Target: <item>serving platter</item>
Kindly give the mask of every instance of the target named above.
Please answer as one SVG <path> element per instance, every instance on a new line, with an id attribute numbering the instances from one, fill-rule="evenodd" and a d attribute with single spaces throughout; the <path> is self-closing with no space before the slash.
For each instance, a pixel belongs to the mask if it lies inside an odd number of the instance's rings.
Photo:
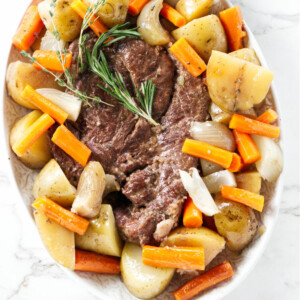
<path id="1" fill-rule="evenodd" d="M 275 184 L 263 183 L 262 192 L 265 196 L 265 207 L 260 221 L 266 228 L 265 233 L 261 236 L 257 236 L 255 240 L 239 255 L 235 254 L 227 249 L 212 262 L 210 267 L 219 263 L 227 258 L 232 264 L 235 274 L 232 278 L 220 284 L 216 287 L 207 290 L 195 299 L 210 300 L 216 300 L 220 299 L 232 291 L 249 273 L 261 256 L 269 239 L 278 214 L 282 187 L 282 175 Z M 33 211 L 30 204 L 33 202 L 32 188 L 34 180 L 38 172 L 29 169 L 20 162 L 10 148 L 9 143 L 9 133 L 15 121 L 27 113 L 28 110 L 14 102 L 8 95 L 6 87 L 4 82 L 4 92 L 1 113 L 3 118 L 5 145 L 7 152 L 9 171 L 13 187 L 18 191 L 20 200 L 24 204 L 25 208 L 28 212 L 28 222 L 33 221 Z M 121 281 L 120 277 L 109 275 L 100 275 L 81 272 L 74 272 L 62 267 L 66 273 L 80 284 L 84 286 L 93 294 L 104 300 L 109 299 L 137 299 L 129 293 L 125 286 Z M 276 95 L 274 84 L 272 84 L 269 92 L 263 105 L 257 109 L 259 112 L 271 107 L 277 111 L 280 118 L 279 100 Z M 247 37 L 246 46 L 254 49 L 263 67 L 268 67 L 266 61 L 260 48 L 248 26 L 245 23 L 245 28 L 247 32 Z M 189 278 L 188 274 L 183 277 L 176 274 L 173 279 L 167 290 L 155 299 L 174 299 L 171 292 L 181 285 Z M 229 1 L 221 0 L 216 0 L 211 12 L 215 13 L 232 5 Z M 26 61 L 16 48 L 12 47 L 9 54 L 8 63 L 19 60 Z M 283 147 L 282 134 L 279 141 L 281 148 Z"/>

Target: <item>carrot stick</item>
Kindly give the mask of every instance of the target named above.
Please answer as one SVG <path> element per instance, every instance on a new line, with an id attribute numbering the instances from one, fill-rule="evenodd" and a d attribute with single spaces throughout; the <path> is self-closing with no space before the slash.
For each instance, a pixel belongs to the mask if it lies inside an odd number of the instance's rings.
<path id="1" fill-rule="evenodd" d="M 149 0 L 130 0 L 129 3 L 128 9 L 128 13 L 133 16 L 135 16 L 139 14 L 142 10 L 145 5 L 146 5 Z"/>
<path id="2" fill-rule="evenodd" d="M 192 75 L 196 77 L 203 73 L 206 69 L 206 64 L 198 54 L 187 41 L 185 38 L 181 38 L 172 45 L 169 50 L 173 53 L 173 54 L 184 66 Z"/>
<path id="3" fill-rule="evenodd" d="M 31 46 L 37 37 L 40 33 L 44 26 L 43 22 L 40 17 L 39 15 L 37 6 L 33 5 L 28 8 L 22 21 L 17 31 L 13 37 L 12 39 L 13 41 L 13 45 L 20 50 L 27 51 Z"/>
<path id="4" fill-rule="evenodd" d="M 202 291 L 223 281 L 233 276 L 234 273 L 230 264 L 228 261 L 224 261 L 223 263 L 204 273 L 200 275 L 188 282 L 173 293 L 176 300 L 186 300 L 190 299 Z"/>
<path id="5" fill-rule="evenodd" d="M 238 172 L 242 169 L 243 165 L 241 157 L 237 153 L 233 153 L 233 157 L 230 167 L 229 166 L 228 171 L 233 172 Z"/>
<path id="6" fill-rule="evenodd" d="M 229 168 L 233 159 L 233 153 L 214 146 L 210 145 L 206 143 L 194 140 L 188 139 L 186 139 L 183 146 L 182 151 L 187 154 L 208 160 L 224 167 L 225 168 Z"/>
<path id="7" fill-rule="evenodd" d="M 30 148 L 38 138 L 48 130 L 55 122 L 48 114 L 44 114 L 36 120 L 31 126 L 26 129 L 22 137 L 22 139 L 18 140 L 13 146 L 12 148 L 16 155 L 20 157 L 24 155 Z"/>
<path id="8" fill-rule="evenodd" d="M 65 69 L 69 69 L 71 65 L 72 61 L 72 53 L 67 53 L 66 55 L 62 55 L 62 59 L 63 61 L 61 63 L 60 57 L 56 51 L 48 50 L 36 50 L 33 54 L 33 56 L 39 64 L 35 63 L 33 64 L 36 69 L 42 69 L 40 65 L 45 68 L 51 71 L 58 72 L 64 72 Z"/>
<path id="9" fill-rule="evenodd" d="M 278 137 L 280 133 L 280 129 L 279 127 L 264 123 L 238 114 L 234 114 L 231 119 L 229 124 L 229 128 L 238 130 L 240 132 L 259 135 L 273 138 L 277 138 Z"/>
<path id="10" fill-rule="evenodd" d="M 188 228 L 196 228 L 201 227 L 201 226 L 203 222 L 202 216 L 202 212 L 196 207 L 191 197 L 188 196 L 188 197 L 185 202 L 184 206 L 183 215 L 183 225 Z"/>
<path id="11" fill-rule="evenodd" d="M 112 274 L 119 274 L 120 272 L 120 261 L 118 258 L 104 255 L 97 254 L 92 252 L 79 250 L 76 249 L 75 256 L 75 270 L 78 271 L 85 271 L 97 273 Z"/>
<path id="12" fill-rule="evenodd" d="M 68 113 L 52 102 L 35 91 L 31 86 L 27 85 L 23 91 L 22 93 L 22 97 L 37 107 L 43 112 L 48 114 L 54 119 L 61 124 L 63 124 L 67 118 L 68 117 Z"/>
<path id="13" fill-rule="evenodd" d="M 161 15 L 175 25 L 175 26 L 180 27 L 185 25 L 186 24 L 186 20 L 184 16 L 183 16 L 175 9 L 166 3 L 164 1 L 163 6 L 160 12 Z"/>
<path id="14" fill-rule="evenodd" d="M 233 132 L 237 146 L 239 152 L 242 158 L 244 163 L 249 164 L 253 163 L 259 160 L 261 157 L 260 153 L 258 149 L 251 136 L 248 134 L 240 132 L 234 129 Z"/>
<path id="15" fill-rule="evenodd" d="M 107 31 L 109 29 L 103 24 L 102 24 L 98 17 L 95 15 L 94 14 L 91 18 L 90 23 L 90 27 L 98 37 L 103 33 Z M 88 8 L 81 0 L 76 0 L 71 3 L 71 8 L 83 19 L 85 18 L 86 12 Z"/>
<path id="16" fill-rule="evenodd" d="M 267 110 L 256 119 L 256 120 L 264 123 L 268 123 L 268 124 L 274 121 L 278 118 L 278 116 L 277 112 L 272 109 L 269 109 Z"/>
<path id="17" fill-rule="evenodd" d="M 220 12 L 220 19 L 221 21 L 227 36 L 228 41 L 230 50 L 233 51 L 243 48 L 243 44 L 242 39 L 246 36 L 246 32 L 244 31 L 243 30 L 243 20 L 241 10 L 239 6 L 236 6 L 231 8 L 224 10 Z"/>
<path id="18" fill-rule="evenodd" d="M 32 207 L 33 207 L 43 213 L 50 218 L 64 227 L 82 236 L 86 231 L 89 225 L 89 221 L 75 214 L 59 205 L 50 199 L 46 197 L 39 197 L 32 203 Z"/>
<path id="19" fill-rule="evenodd" d="M 83 166 L 86 166 L 88 160 L 91 154 L 91 150 L 84 144 L 76 138 L 76 136 L 71 133 L 64 125 L 60 125 L 56 130 L 52 137 L 52 142 L 58 146 L 75 160 Z"/>
<path id="20" fill-rule="evenodd" d="M 204 255 L 204 251 L 202 247 L 162 247 L 148 246 L 144 246 L 142 253 L 142 262 L 146 265 L 157 267 L 167 267 L 184 269 L 205 270 Z"/>
<path id="21" fill-rule="evenodd" d="M 241 203 L 254 209 L 260 212 L 262 212 L 264 204 L 264 196 L 241 189 L 228 186 L 221 186 L 221 193 L 223 198 Z"/>

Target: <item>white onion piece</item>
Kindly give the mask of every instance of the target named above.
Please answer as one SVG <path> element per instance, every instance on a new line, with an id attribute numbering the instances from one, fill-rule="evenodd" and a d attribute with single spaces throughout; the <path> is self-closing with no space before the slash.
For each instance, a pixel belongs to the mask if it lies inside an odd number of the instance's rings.
<path id="1" fill-rule="evenodd" d="M 58 41 L 51 32 L 47 30 L 45 35 L 42 39 L 41 41 L 40 48 L 42 50 L 47 50 L 58 51 L 62 50 L 66 48 L 67 43 L 62 40 Z"/>
<path id="2" fill-rule="evenodd" d="M 137 26 L 139 26 L 138 32 L 143 35 L 142 36 L 145 41 L 151 45 L 162 45 L 166 44 L 170 42 L 169 36 L 160 23 L 159 17 L 160 11 L 162 7 L 163 0 L 152 0 L 145 5 L 140 14 L 137 20 Z"/>
<path id="3" fill-rule="evenodd" d="M 227 186 L 236 187 L 237 185 L 235 178 L 235 177 L 232 173 L 227 170 L 223 170 L 209 175 L 205 177 L 203 177 L 203 180 L 210 193 L 217 193 L 221 191 L 221 186 L 223 185 Z"/>
<path id="4" fill-rule="evenodd" d="M 105 188 L 103 194 L 103 198 L 107 196 L 109 193 L 117 191 L 120 191 L 120 186 L 118 182 L 116 181 L 116 177 L 113 175 L 109 174 L 105 174 Z"/>
<path id="5" fill-rule="evenodd" d="M 196 168 L 191 168 L 192 172 L 192 177 L 186 171 L 179 170 L 182 182 L 185 188 L 189 195 L 192 199 L 197 208 L 206 215 L 209 216 L 219 213 L 219 210 L 205 184 L 199 174 Z"/>
<path id="6" fill-rule="evenodd" d="M 37 91 L 37 92 L 54 103 L 68 113 L 68 119 L 72 121 L 76 121 L 80 112 L 82 103 L 78 98 L 74 96 L 60 91 L 55 89 L 49 88 L 43 88 L 35 90 Z"/>
<path id="7" fill-rule="evenodd" d="M 200 161 L 202 173 L 205 177 L 206 176 L 219 171 L 224 170 L 224 168 L 223 167 L 219 165 L 209 161 L 205 159 L 200 158 Z"/>
<path id="8" fill-rule="evenodd" d="M 191 127 L 190 133 L 193 138 L 199 141 L 204 142 L 209 144 L 232 152 L 236 150 L 236 145 L 234 137 L 231 131 L 226 125 L 212 121 L 207 121 L 205 122 L 192 122 Z"/>
<path id="9" fill-rule="evenodd" d="M 261 155 L 261 159 L 255 163 L 257 169 L 261 176 L 266 180 L 272 182 L 276 181 L 281 173 L 283 168 L 283 159 L 282 152 L 279 146 L 275 141 L 270 138 L 262 136 L 252 135 L 254 141 L 258 148 Z"/>

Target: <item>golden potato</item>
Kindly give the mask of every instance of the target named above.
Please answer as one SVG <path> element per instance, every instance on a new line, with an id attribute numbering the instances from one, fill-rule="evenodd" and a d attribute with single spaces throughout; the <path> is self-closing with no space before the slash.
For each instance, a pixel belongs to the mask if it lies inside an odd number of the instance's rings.
<path id="1" fill-rule="evenodd" d="M 227 41 L 224 29 L 219 19 L 216 15 L 209 15 L 201 18 L 196 19 L 181 27 L 176 29 L 172 33 L 173 37 L 177 40 L 181 38 L 185 38 L 195 49 L 203 59 L 207 62 L 211 54 L 212 50 L 216 50 L 224 52 L 227 52 Z"/>
<path id="2" fill-rule="evenodd" d="M 46 248 L 51 256 L 60 264 L 67 268 L 74 270 L 75 266 L 75 243 L 74 232 L 72 232 L 50 219 L 43 213 L 35 210 L 34 215 L 35 221 L 42 240 Z"/>
<path id="3" fill-rule="evenodd" d="M 61 205 L 65 207 L 70 207 L 72 204 L 75 198 L 76 189 L 70 183 L 60 167 L 56 161 L 53 159 L 48 162 L 48 163 L 40 172 L 36 178 L 33 185 L 33 194 L 35 198 L 40 198 L 38 197 L 46 196 Z"/>
<path id="4" fill-rule="evenodd" d="M 14 101 L 23 106 L 31 109 L 35 109 L 36 107 L 24 99 L 23 99 L 21 95 L 27 83 L 35 89 L 42 88 L 53 88 L 61 90 L 63 89 L 55 82 L 53 77 L 49 74 L 41 70 L 35 69 L 32 64 L 19 61 L 10 63 L 8 67 L 6 75 L 6 82 L 9 95 L 13 98 Z"/>
<path id="5" fill-rule="evenodd" d="M 254 104 L 260 103 L 265 97 L 268 91 L 274 75 L 271 71 L 265 68 L 218 51 L 213 51 L 207 66 L 207 84 L 210 96 L 213 102 L 223 110 L 225 111 L 232 112 L 239 110 L 247 110 L 252 108 Z"/>
<path id="6" fill-rule="evenodd" d="M 130 243 L 126 243 L 122 252 L 121 263 L 120 265 L 122 278 L 128 290 L 136 297 L 143 299 L 151 299 L 157 296 L 164 291 L 164 290 L 168 285 L 174 275 L 175 269 L 171 268 L 163 268 L 148 266 L 143 264 L 142 259 L 142 248 L 138 245 Z"/>
<path id="7" fill-rule="evenodd" d="M 228 125 L 231 118 L 232 114 L 228 113 L 229 112 L 224 111 L 218 106 L 213 102 L 211 102 L 209 109 L 209 113 L 213 121 L 220 123 L 222 123 Z"/>
<path id="8" fill-rule="evenodd" d="M 253 63 L 257 65 L 260 65 L 260 63 L 256 55 L 256 53 L 254 49 L 250 48 L 244 48 L 237 50 L 230 53 L 228 54 L 230 55 L 243 60 L 247 61 L 251 63 Z"/>
<path id="9" fill-rule="evenodd" d="M 215 198 L 215 202 L 221 212 L 221 213 L 214 215 L 214 219 L 216 227 L 220 235 L 224 237 L 227 245 L 231 250 L 235 251 L 239 251 L 246 247 L 252 240 L 256 233 L 258 228 L 258 222 L 252 209 L 246 206 L 239 203 L 223 199 L 220 194 L 217 194 Z"/>
<path id="10" fill-rule="evenodd" d="M 260 193 L 261 185 L 261 175 L 256 171 L 250 171 L 248 172 L 244 172 L 236 174 L 235 175 L 236 180 L 237 184 L 237 187 L 243 189 L 247 190 L 251 192 L 259 194 Z"/>
<path id="11" fill-rule="evenodd" d="M 45 0 L 38 5 L 39 14 L 45 25 L 48 30 L 52 33 L 57 30 L 60 36 L 61 40 L 68 42 L 72 41 L 78 37 L 81 29 L 82 19 L 70 6 L 73 0 L 57 0 L 56 3 L 55 8 L 51 7 L 52 0 Z M 50 16 L 49 11 L 53 12 L 53 17 Z"/>
<path id="12" fill-rule="evenodd" d="M 193 228 L 179 227 L 172 231 L 168 237 L 164 242 L 163 240 L 162 246 L 174 246 L 193 247 L 197 247 L 201 246 L 204 248 L 205 262 L 206 267 L 225 247 L 225 242 L 224 238 L 219 235 L 215 232 L 207 228 L 203 227 L 197 228 Z"/>
<path id="13" fill-rule="evenodd" d="M 18 157 L 26 166 L 33 169 L 37 169 L 41 168 L 51 159 L 50 142 L 47 133 L 44 133 L 29 149 L 22 157 Z M 34 110 L 17 121 L 12 128 L 10 132 L 10 146 L 12 147 L 23 135 L 26 129 L 32 125 L 42 114 L 39 110 Z"/>
<path id="14" fill-rule="evenodd" d="M 98 217 L 90 220 L 90 224 L 85 234 L 83 235 L 78 235 L 76 234 L 75 238 L 76 246 L 81 249 L 85 250 L 89 250 L 97 253 L 109 255 L 116 256 L 120 257 L 122 249 L 122 242 L 119 236 L 115 222 L 115 220 L 111 205 L 107 204 L 102 204 L 101 206 L 100 213 Z"/>
<path id="15" fill-rule="evenodd" d="M 194 19 L 202 17 L 208 15 L 211 7 L 214 1 L 215 0 L 179 0 L 176 5 L 176 10 L 179 11 L 186 19 L 188 23 Z"/>

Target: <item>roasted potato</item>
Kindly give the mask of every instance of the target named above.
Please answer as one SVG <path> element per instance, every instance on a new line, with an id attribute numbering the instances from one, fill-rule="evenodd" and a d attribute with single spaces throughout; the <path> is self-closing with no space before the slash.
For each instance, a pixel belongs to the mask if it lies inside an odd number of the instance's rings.
<path id="1" fill-rule="evenodd" d="M 41 70 L 35 69 L 33 65 L 29 63 L 25 63 L 20 61 L 10 63 L 8 67 L 6 75 L 6 80 L 8 92 L 15 102 L 23 106 L 31 109 L 35 109 L 36 107 L 24 99 L 23 99 L 21 95 L 27 83 L 35 89 L 42 88 L 53 88 L 61 90 L 63 89 L 55 82 L 53 77 L 49 74 Z"/>
<path id="2" fill-rule="evenodd" d="M 179 227 L 172 231 L 165 241 L 162 242 L 162 246 L 174 246 L 193 247 L 197 247 L 201 246 L 204 248 L 205 262 L 206 267 L 225 247 L 225 242 L 224 238 L 219 235 L 215 232 L 207 228 L 203 227 L 197 228 L 193 228 Z"/>
<path id="3" fill-rule="evenodd" d="M 236 180 L 237 184 L 237 187 L 243 189 L 247 190 L 251 192 L 259 194 L 260 193 L 261 185 L 261 175 L 256 171 L 250 171 L 248 172 L 244 172 L 236 174 L 235 175 Z"/>
<path id="4" fill-rule="evenodd" d="M 247 61 L 251 63 L 253 63 L 257 65 L 260 65 L 260 63 L 257 57 L 254 49 L 250 48 L 243 48 L 238 50 L 237 50 L 230 53 L 228 54 L 230 55 L 243 60 Z"/>
<path id="5" fill-rule="evenodd" d="M 38 5 L 39 14 L 44 23 L 46 27 L 51 33 L 57 30 L 59 34 L 61 40 L 68 42 L 72 41 L 78 37 L 81 29 L 82 19 L 70 6 L 73 0 L 56 0 L 55 8 L 51 7 L 53 0 L 45 0 Z M 53 12 L 53 16 L 50 15 L 49 11 Z"/>
<path id="6" fill-rule="evenodd" d="M 189 22 L 197 18 L 199 18 L 208 15 L 209 12 L 214 0 L 179 0 L 176 5 L 176 10 L 178 11 L 186 18 L 187 22 Z"/>
<path id="7" fill-rule="evenodd" d="M 72 232 L 50 219 L 43 213 L 35 210 L 34 215 L 35 221 L 42 240 L 46 248 L 51 256 L 60 264 L 67 268 L 74 270 L 75 266 L 75 243 L 74 232 Z"/>
<path id="8" fill-rule="evenodd" d="M 60 167 L 56 161 L 53 159 L 48 162 L 48 163 L 40 172 L 36 178 L 33 185 L 33 194 L 35 198 L 46 196 L 61 205 L 65 207 L 70 207 L 72 204 L 75 198 L 76 189 L 70 183 Z"/>
<path id="9" fill-rule="evenodd" d="M 223 167 L 219 165 L 204 159 L 200 158 L 200 163 L 203 176 L 206 176 L 219 171 L 224 170 L 224 168 Z"/>
<path id="10" fill-rule="evenodd" d="M 37 169 L 41 168 L 51 159 L 50 142 L 47 133 L 44 133 L 29 149 L 24 155 L 18 158 L 28 167 L 33 169 Z M 25 130 L 33 124 L 42 114 L 39 110 L 34 110 L 17 121 L 12 128 L 10 132 L 10 146 L 12 147 L 23 135 Z"/>
<path id="11" fill-rule="evenodd" d="M 128 290 L 136 297 L 143 299 L 151 299 L 162 293 L 169 283 L 174 275 L 175 269 L 171 268 L 164 268 L 154 267 L 148 266 L 143 264 L 142 259 L 142 248 L 138 245 L 130 243 L 126 243 L 122 252 L 121 263 L 121 274 L 124 282 Z"/>
<path id="12" fill-rule="evenodd" d="M 228 113 L 229 112 L 224 111 L 218 106 L 213 102 L 211 102 L 209 110 L 209 113 L 213 121 L 220 123 L 222 123 L 228 125 L 231 118 L 232 114 Z"/>
<path id="13" fill-rule="evenodd" d="M 121 257 L 122 243 L 118 233 L 116 225 L 114 216 L 111 205 L 107 204 L 102 204 L 101 206 L 100 213 L 98 217 L 90 220 L 90 224 L 85 234 L 81 236 L 76 234 L 75 238 L 76 246 L 81 249 L 85 250 L 89 250 L 97 253 L 115 256 Z"/>
<path id="14" fill-rule="evenodd" d="M 95 161 L 92 161 L 87 164 L 82 173 L 80 177 L 77 189 L 76 196 L 72 206 L 72 212 L 73 212 L 85 218 L 92 218 L 96 217 L 99 213 L 102 201 L 102 198 L 105 187 L 106 180 L 104 171 L 100 163 Z"/>
<path id="15" fill-rule="evenodd" d="M 226 241 L 228 248 L 234 251 L 240 251 L 246 247 L 252 240 L 256 233 L 258 228 L 258 222 L 252 209 L 246 206 L 239 203 L 223 199 L 220 194 L 217 194 L 215 198 L 215 202 L 221 212 L 218 214 L 214 215 L 214 219 L 216 227 L 220 235 L 224 237 Z"/>
<path id="16" fill-rule="evenodd" d="M 225 111 L 232 112 L 239 110 L 247 110 L 252 108 L 254 104 L 258 104 L 264 99 L 268 91 L 274 75 L 271 71 L 265 68 L 221 52 L 217 51 L 213 51 L 207 66 L 207 84 L 210 96 L 213 102 L 223 110 Z"/>
<path id="17" fill-rule="evenodd" d="M 185 38 L 195 49 L 199 54 L 206 62 L 209 60 L 212 50 L 216 50 L 224 52 L 227 52 L 227 41 L 224 29 L 219 19 L 216 15 L 209 15 L 201 18 L 196 19 L 181 27 L 176 29 L 172 33 L 173 37 L 177 40 L 181 38 Z"/>

